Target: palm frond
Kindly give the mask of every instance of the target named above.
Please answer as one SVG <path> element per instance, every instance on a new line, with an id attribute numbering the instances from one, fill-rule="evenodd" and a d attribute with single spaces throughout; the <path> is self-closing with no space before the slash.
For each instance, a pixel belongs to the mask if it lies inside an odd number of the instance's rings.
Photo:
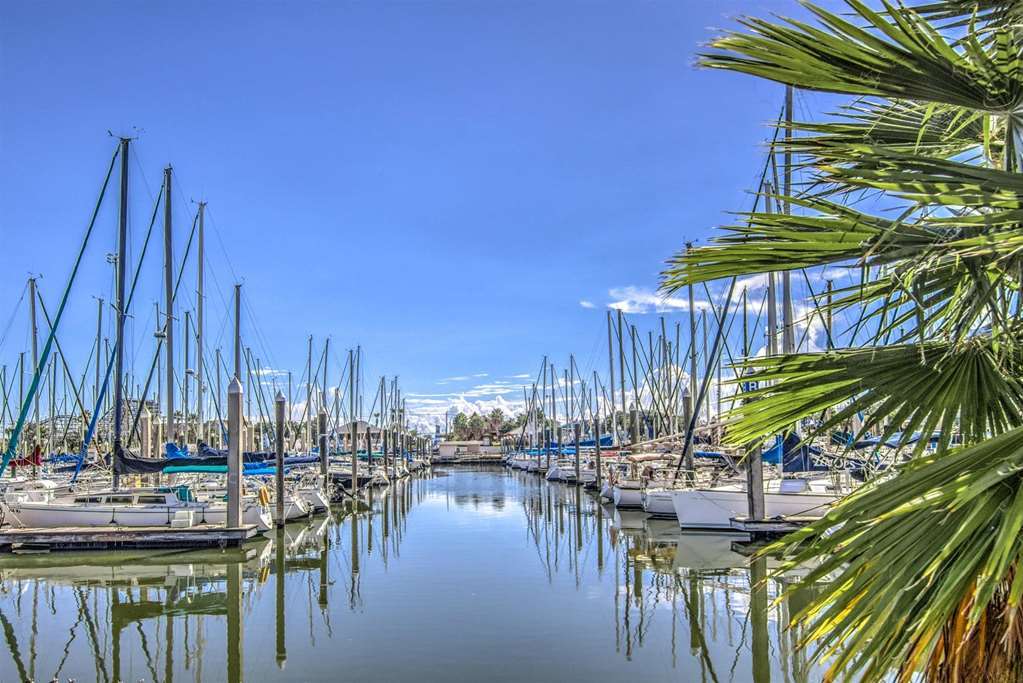
<path id="1" fill-rule="evenodd" d="M 726 227 L 728 233 L 714 238 L 711 245 L 678 253 L 671 258 L 662 274 L 661 288 L 670 293 L 688 284 L 753 273 L 788 270 L 848 262 L 860 267 L 887 265 L 910 259 L 928 269 L 963 259 L 985 259 L 989 266 L 996 267 L 1000 260 L 1013 258 L 1023 250 L 1023 209 L 1013 207 L 972 214 L 963 213 L 943 216 L 919 215 L 910 211 L 901 219 L 890 219 L 871 215 L 823 198 L 792 197 L 779 199 L 809 212 L 800 214 L 760 212 L 739 214 L 745 223 Z"/>
<path id="2" fill-rule="evenodd" d="M 1023 675 L 1023 632 L 1019 631 L 1023 568 L 1023 427 L 948 454 L 919 457 L 901 467 L 896 476 L 871 482 L 837 504 L 824 518 L 786 537 L 763 552 L 785 554 L 783 570 L 814 565 L 802 583 L 820 582 L 818 598 L 792 616 L 794 622 L 805 625 L 807 642 L 813 642 L 819 656 L 831 659 L 830 679 L 883 680 L 894 670 L 904 682 L 925 669 L 934 677 L 943 669 L 969 670 L 973 680 L 1019 680 Z"/>
<path id="3" fill-rule="evenodd" d="M 838 166 L 822 166 L 822 172 L 830 182 L 860 187 L 878 189 L 919 204 L 974 209 L 1023 209 L 1023 175 L 994 168 L 913 154 L 902 154 L 888 150 L 874 149 L 861 155 L 854 163 Z"/>
<path id="4" fill-rule="evenodd" d="M 998 117 L 991 126 L 990 114 L 948 105 L 924 104 L 906 101 L 881 101 L 863 99 L 842 108 L 823 122 L 793 122 L 792 127 L 793 135 L 779 139 L 776 144 L 779 149 L 788 149 L 800 159 L 800 165 L 811 168 L 819 164 L 832 165 L 855 161 L 863 154 L 878 149 L 895 152 L 943 158 L 978 159 L 984 154 L 993 159 L 1001 158 L 1004 120 Z"/>
<path id="5" fill-rule="evenodd" d="M 1021 75 L 1021 46 L 1014 32 L 1004 28 L 994 28 L 994 39 L 986 45 L 977 38 L 950 42 L 915 11 L 883 1 L 884 11 L 873 11 L 859 0 L 845 0 L 855 16 L 873 29 L 865 29 L 838 15 L 813 5 L 806 5 L 823 26 L 819 28 L 794 19 L 783 19 L 780 24 L 754 18 L 740 20 L 750 33 L 731 33 L 712 42 L 712 51 L 701 55 L 701 65 L 741 72 L 806 89 L 847 94 L 942 103 L 1001 115 L 1017 109 L 1023 99 L 1023 79 Z"/>
<path id="6" fill-rule="evenodd" d="M 1023 425 L 1023 385 L 1017 380 L 1023 367 L 1023 351 L 1004 354 L 1005 340 L 987 336 L 978 336 L 956 344 L 934 341 L 923 344 L 906 344 L 749 359 L 742 364 L 739 382 L 757 383 L 761 388 L 742 393 L 743 403 L 734 407 L 723 417 L 727 426 L 726 443 L 737 446 L 762 440 L 774 434 L 785 432 L 802 420 L 835 411 L 822 419 L 816 433 L 826 433 L 847 423 L 854 415 L 863 414 L 863 425 L 856 438 L 875 432 L 885 440 L 902 431 L 899 447 L 909 442 L 914 432 L 923 433 L 922 448 L 933 431 L 941 431 L 939 448 L 946 448 L 956 428 L 967 443 Z"/>

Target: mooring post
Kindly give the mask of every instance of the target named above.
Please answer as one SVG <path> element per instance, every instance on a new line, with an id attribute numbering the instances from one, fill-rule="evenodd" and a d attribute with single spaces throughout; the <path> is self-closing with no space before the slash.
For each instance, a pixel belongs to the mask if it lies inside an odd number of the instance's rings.
<path id="1" fill-rule="evenodd" d="M 279 390 L 275 397 L 275 408 L 276 430 L 275 440 L 276 456 L 276 470 L 275 474 L 276 492 L 276 525 L 279 529 L 284 526 L 285 522 L 284 504 L 285 500 L 284 473 L 284 441 L 285 419 L 286 399 Z"/>
<path id="2" fill-rule="evenodd" d="M 748 513 L 750 519 L 756 521 L 765 519 L 766 510 L 765 505 L 763 463 L 761 445 L 754 445 L 746 456 L 747 493 Z"/>
<path id="3" fill-rule="evenodd" d="M 279 669 L 283 670 L 287 659 L 286 644 L 286 614 L 285 585 L 286 571 L 285 558 L 286 533 L 283 528 L 283 524 L 278 523 L 275 540 L 275 608 L 276 662 Z"/>
<path id="4" fill-rule="evenodd" d="M 242 563 L 230 560 L 226 566 L 227 579 L 226 583 L 227 619 L 227 680 L 234 681 L 243 681 L 244 664 L 243 659 L 243 606 Z M 234 447 L 229 444 L 229 450 Z M 237 443 L 236 439 L 230 443 Z"/>
<path id="5" fill-rule="evenodd" d="M 327 437 L 327 415 L 325 409 L 320 409 L 318 416 L 318 436 L 319 444 L 320 472 L 322 480 L 322 486 L 326 494 L 328 490 L 328 471 L 329 467 Z"/>
<path id="6" fill-rule="evenodd" d="M 595 445 L 596 475 L 596 484 L 598 492 L 602 490 L 602 473 L 601 450 L 601 417 L 598 408 L 594 423 Z M 598 509 L 599 507 L 599 498 L 598 500 Z M 598 537 L 600 533 L 598 530 Z"/>
<path id="7" fill-rule="evenodd" d="M 227 502 L 227 528 L 236 528 L 240 526 L 241 520 L 241 498 L 242 488 L 241 483 L 242 461 L 242 431 L 241 427 L 243 400 L 243 387 L 239 379 L 236 375 L 231 381 L 228 388 L 228 437 L 229 441 L 228 454 Z"/>

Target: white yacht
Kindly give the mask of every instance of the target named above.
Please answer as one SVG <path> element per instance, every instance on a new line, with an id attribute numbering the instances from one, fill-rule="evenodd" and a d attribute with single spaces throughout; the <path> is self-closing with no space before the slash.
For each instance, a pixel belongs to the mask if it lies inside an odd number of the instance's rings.
<path id="1" fill-rule="evenodd" d="M 106 526 L 170 526 L 177 512 L 191 512 L 193 523 L 226 524 L 227 506 L 222 502 L 198 502 L 186 495 L 182 496 L 180 489 L 159 488 L 151 489 L 112 491 L 99 491 L 50 497 L 46 500 L 29 500 L 17 498 L 3 501 L 4 521 L 18 527 L 39 528 Z M 271 529 L 269 512 L 258 500 L 242 500 L 242 523 L 254 524 L 261 530 Z"/>
<path id="2" fill-rule="evenodd" d="M 712 487 L 700 487 L 679 489 L 672 492 L 674 510 L 681 528 L 712 529 L 731 529 L 731 518 L 748 515 L 747 495 L 745 482 L 735 482 Z M 765 517 L 769 518 L 782 516 L 812 518 L 820 518 L 828 511 L 829 507 L 848 491 L 839 489 L 829 475 L 810 478 L 800 478 L 792 477 L 767 479 L 764 484 Z"/>

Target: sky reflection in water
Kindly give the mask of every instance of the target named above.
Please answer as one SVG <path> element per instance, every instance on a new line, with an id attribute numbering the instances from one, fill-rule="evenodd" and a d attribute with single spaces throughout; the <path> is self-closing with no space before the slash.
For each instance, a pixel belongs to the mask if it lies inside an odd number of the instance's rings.
<path id="1" fill-rule="evenodd" d="M 598 505 L 593 495 L 521 472 L 457 467 L 375 491 L 371 512 L 315 518 L 236 551 L 135 552 L 0 556 L 0 681 L 68 679 L 105 681 L 372 680 L 514 681 L 673 680 L 696 681 L 817 681 L 822 677 L 794 647 L 796 633 L 778 628 L 806 597 L 805 591 L 774 605 L 783 584 L 771 579 L 763 590 L 750 587 L 768 569 L 762 560 L 749 569 L 746 558 L 731 551 L 732 536 L 680 533 L 675 523 Z"/>

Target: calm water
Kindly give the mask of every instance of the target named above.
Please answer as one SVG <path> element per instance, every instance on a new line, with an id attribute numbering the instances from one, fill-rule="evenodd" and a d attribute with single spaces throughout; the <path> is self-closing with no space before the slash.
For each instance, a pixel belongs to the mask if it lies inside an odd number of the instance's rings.
<path id="1" fill-rule="evenodd" d="M 750 589 L 766 568 L 762 561 L 752 567 L 730 548 L 731 537 L 680 533 L 674 523 L 649 520 L 641 513 L 618 513 L 582 490 L 544 482 L 533 475 L 496 469 L 453 468 L 373 494 L 372 512 L 316 519 L 239 550 L 154 553 L 150 551 L 0 557 L 0 680 L 157 681 L 281 680 L 540 681 L 817 681 L 821 677 L 792 646 L 797 635 L 781 627 L 799 595 L 775 605 L 781 583 Z"/>

